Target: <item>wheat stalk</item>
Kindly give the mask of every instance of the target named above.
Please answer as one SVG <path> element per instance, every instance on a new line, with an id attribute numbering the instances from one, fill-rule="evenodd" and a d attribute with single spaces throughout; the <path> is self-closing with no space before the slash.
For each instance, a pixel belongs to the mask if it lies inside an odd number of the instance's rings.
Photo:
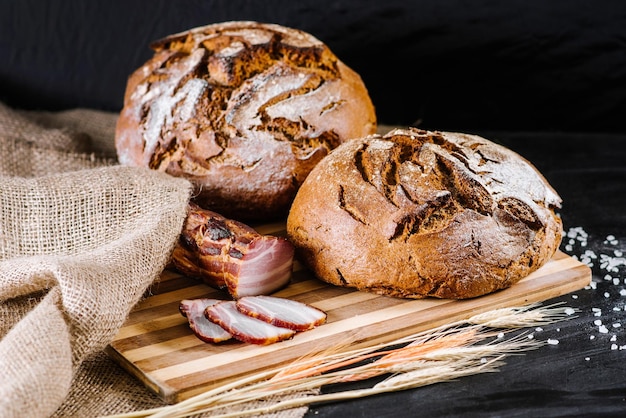
<path id="1" fill-rule="evenodd" d="M 548 324 L 565 319 L 572 314 L 573 310 L 558 304 L 542 307 L 538 304 L 497 309 L 473 316 L 467 319 L 417 333 L 389 342 L 346 351 L 347 345 L 304 357 L 288 365 L 256 374 L 213 389 L 173 405 L 125 414 L 109 416 L 109 418 L 136 418 L 141 417 L 164 418 L 187 417 L 191 415 L 206 413 L 218 418 L 252 416 L 322 402 L 344 400 L 419 387 L 475 374 L 497 371 L 507 355 L 516 354 L 539 347 L 544 343 L 526 338 L 523 333 L 507 339 L 502 336 L 505 331 Z M 309 394 L 246 410 L 238 408 L 276 396 L 284 398 L 289 394 L 310 392 L 323 386 L 342 382 L 361 381 L 383 375 L 391 375 L 376 385 L 364 389 L 344 391 L 328 394 Z M 495 337 L 491 342 L 486 340 Z"/>

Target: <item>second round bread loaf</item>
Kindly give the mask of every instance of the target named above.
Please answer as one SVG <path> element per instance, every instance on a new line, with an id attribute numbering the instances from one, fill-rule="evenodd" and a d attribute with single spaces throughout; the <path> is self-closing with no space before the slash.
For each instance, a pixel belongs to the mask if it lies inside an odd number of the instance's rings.
<path id="1" fill-rule="evenodd" d="M 303 262 L 321 279 L 330 283 L 397 297 L 416 298 L 433 297 L 459 299 L 476 297 L 509 287 L 540 267 L 552 257 L 561 242 L 562 224 L 555 211 L 561 206 L 561 199 L 540 173 L 527 160 L 510 150 L 478 136 L 454 133 L 432 132 L 414 129 L 399 129 L 382 136 L 376 135 L 351 141 L 340 146 L 315 167 L 297 194 L 288 217 L 287 232 Z"/>

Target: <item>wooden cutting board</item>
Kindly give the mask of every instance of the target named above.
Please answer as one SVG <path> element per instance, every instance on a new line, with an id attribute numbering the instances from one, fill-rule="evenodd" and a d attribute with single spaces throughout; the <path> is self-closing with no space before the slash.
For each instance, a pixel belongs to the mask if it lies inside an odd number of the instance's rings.
<path id="1" fill-rule="evenodd" d="M 327 323 L 315 329 L 297 334 L 293 339 L 266 346 L 257 346 L 233 341 L 217 345 L 205 343 L 194 336 L 188 326 L 187 321 L 178 311 L 179 300 L 205 297 L 223 299 L 228 299 L 227 294 L 172 271 L 164 271 L 159 281 L 152 286 L 147 297 L 136 306 L 114 340 L 107 349 L 110 356 L 168 403 L 175 403 L 206 390 L 265 369 L 290 362 L 304 355 L 350 342 L 350 348 L 389 341 L 420 331 L 467 318 L 475 314 L 502 307 L 519 306 L 542 301 L 578 290 L 589 284 L 591 277 L 590 268 L 560 251 L 547 264 L 509 289 L 474 299 L 459 301 L 433 299 L 409 300 L 388 297 L 332 286 L 316 279 L 309 270 L 296 263 L 291 284 L 275 295 L 302 301 L 328 312 Z M 277 223 L 256 228 L 260 233 L 284 235 L 284 224 Z"/>

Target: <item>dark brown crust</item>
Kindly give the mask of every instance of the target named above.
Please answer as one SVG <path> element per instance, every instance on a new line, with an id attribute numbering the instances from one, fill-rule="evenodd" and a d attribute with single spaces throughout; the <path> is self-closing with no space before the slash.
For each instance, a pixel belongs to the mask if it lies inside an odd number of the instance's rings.
<path id="1" fill-rule="evenodd" d="M 536 169 L 526 160 L 509 150 L 477 136 L 410 129 L 393 131 L 383 137 L 373 136 L 350 142 L 339 147 L 313 170 L 296 196 L 287 221 L 287 230 L 300 258 L 322 279 L 335 285 L 352 287 L 387 295 L 410 298 L 434 297 L 459 299 L 475 297 L 508 287 L 538 268 L 551 258 L 560 243 L 563 225 L 555 212 L 562 200 Z"/>
<path id="2" fill-rule="evenodd" d="M 229 217 L 243 220 L 276 218 L 285 215 L 298 188 L 313 167 L 332 149 L 344 141 L 374 133 L 376 128 L 375 112 L 367 91 L 359 76 L 339 60 L 323 43 L 306 33 L 285 27 L 254 22 L 230 22 L 202 27 L 168 37 L 153 44 L 155 55 L 130 76 L 116 132 L 116 146 L 121 164 L 147 167 L 190 179 L 197 187 L 196 203 Z"/>

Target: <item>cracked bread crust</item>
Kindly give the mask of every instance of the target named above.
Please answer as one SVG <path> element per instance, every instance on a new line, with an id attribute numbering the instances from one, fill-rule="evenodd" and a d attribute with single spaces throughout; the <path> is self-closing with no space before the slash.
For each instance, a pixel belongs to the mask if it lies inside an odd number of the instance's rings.
<path id="1" fill-rule="evenodd" d="M 285 216 L 298 188 L 313 167 L 334 148 L 345 141 L 375 133 L 376 121 L 374 108 L 360 76 L 345 65 L 322 42 L 305 32 L 277 25 L 254 22 L 227 22 L 197 28 L 170 36 L 153 44 L 155 55 L 129 77 L 124 103 L 116 128 L 116 147 L 120 164 L 147 167 L 190 179 L 196 187 L 195 201 L 201 206 L 231 218 L 246 220 L 263 220 Z"/>
<path id="2" fill-rule="evenodd" d="M 300 259 L 321 279 L 329 283 L 390 296 L 419 299 L 429 297 L 460 299 L 476 297 L 509 287 L 540 267 L 554 255 L 562 238 L 562 222 L 555 212 L 561 205 L 561 199 L 545 179 L 527 160 L 510 150 L 478 136 L 456 133 L 432 132 L 410 128 L 393 130 L 384 136 L 373 135 L 341 145 L 315 167 L 296 195 L 287 220 L 287 231 Z"/>

